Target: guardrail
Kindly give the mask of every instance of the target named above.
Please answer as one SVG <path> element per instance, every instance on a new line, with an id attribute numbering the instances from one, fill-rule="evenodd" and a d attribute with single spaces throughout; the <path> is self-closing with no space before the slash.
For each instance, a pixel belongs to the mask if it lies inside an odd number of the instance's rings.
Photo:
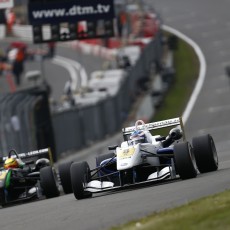
<path id="1" fill-rule="evenodd" d="M 54 131 L 54 135 L 56 143 L 56 150 L 57 158 L 59 158 L 60 154 L 67 151 L 76 150 L 80 149 L 96 141 L 101 140 L 106 136 L 113 134 L 122 128 L 122 125 L 128 116 L 133 102 L 139 97 L 140 91 L 145 90 L 147 80 L 149 80 L 151 74 L 153 64 L 157 66 L 161 64 L 163 51 L 162 48 L 162 36 L 159 30 L 159 32 L 155 38 L 144 48 L 134 66 L 127 70 L 127 73 L 118 89 L 118 91 L 113 95 L 109 90 L 101 93 L 107 95 L 106 97 L 100 96 L 95 97 L 95 95 L 93 94 L 91 103 L 85 104 L 78 104 L 70 109 L 58 112 L 54 112 L 52 115 L 52 120 Z M 90 97 L 90 93 L 86 93 L 83 97 Z"/>
<path id="2" fill-rule="evenodd" d="M 140 54 L 138 59 L 132 67 L 127 69 L 122 81 L 117 81 L 116 85 L 105 86 L 103 89 L 90 89 L 94 92 L 88 92 L 76 98 L 76 105 L 68 109 L 56 110 L 50 116 L 44 94 L 39 93 L 35 90 L 24 91 L 14 94 L 5 95 L 0 97 L 0 152 L 6 152 L 12 147 L 21 152 L 27 151 L 33 149 L 44 148 L 48 146 L 52 147 L 52 152 L 55 154 L 54 159 L 60 158 L 61 154 L 68 151 L 78 150 L 104 138 L 109 135 L 113 134 L 122 128 L 122 125 L 127 118 L 134 101 L 139 97 L 140 92 L 148 90 L 146 83 L 154 72 L 155 74 L 161 69 L 162 63 L 163 47 L 161 30 L 155 36 L 145 47 Z M 153 108 L 157 104 L 155 99 L 152 103 Z M 161 87 L 162 93 L 165 87 Z"/>

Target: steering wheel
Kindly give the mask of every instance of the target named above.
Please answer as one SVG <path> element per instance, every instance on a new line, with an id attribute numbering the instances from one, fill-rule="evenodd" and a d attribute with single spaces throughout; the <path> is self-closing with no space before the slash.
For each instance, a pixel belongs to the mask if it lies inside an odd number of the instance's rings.
<path id="1" fill-rule="evenodd" d="M 11 150 L 10 150 L 8 154 L 8 158 L 11 158 L 13 152 L 14 156 L 15 155 L 18 160 L 19 158 L 19 156 L 17 152 L 15 152 L 17 151 L 13 149 Z"/>

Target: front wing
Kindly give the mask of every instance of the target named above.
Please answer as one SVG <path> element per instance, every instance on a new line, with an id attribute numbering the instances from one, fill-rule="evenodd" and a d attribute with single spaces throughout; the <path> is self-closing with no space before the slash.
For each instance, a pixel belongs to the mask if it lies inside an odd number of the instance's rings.
<path id="1" fill-rule="evenodd" d="M 179 178 L 180 177 L 176 177 L 175 172 L 173 172 L 173 170 L 171 166 L 170 167 L 166 167 L 162 169 L 158 174 L 158 172 L 152 173 L 154 174 L 149 175 L 148 180 L 141 182 L 136 182 L 132 184 L 126 184 L 122 186 L 121 185 L 117 186 L 114 186 L 114 183 L 109 181 L 105 181 L 93 180 L 86 184 L 85 188 L 85 192 L 86 191 L 93 193 L 96 193 L 112 191 L 116 191 L 132 188 L 142 187 L 150 185 L 158 184 L 161 182 L 165 183 L 167 181 L 172 181 Z"/>

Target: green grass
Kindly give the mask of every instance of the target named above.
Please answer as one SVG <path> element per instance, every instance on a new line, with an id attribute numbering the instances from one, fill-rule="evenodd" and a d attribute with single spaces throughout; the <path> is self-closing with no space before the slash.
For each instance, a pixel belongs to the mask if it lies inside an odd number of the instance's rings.
<path id="1" fill-rule="evenodd" d="M 191 94 L 197 79 L 199 70 L 199 64 L 198 59 L 193 49 L 189 46 L 183 41 L 179 39 L 178 48 L 175 52 L 174 57 L 174 63 L 176 72 L 175 81 L 173 85 L 170 88 L 166 95 L 163 103 L 161 107 L 159 108 L 154 116 L 153 120 L 157 121 L 164 119 L 181 116 L 184 110 L 189 98 Z"/>
<path id="2" fill-rule="evenodd" d="M 175 82 L 171 85 L 169 90 L 166 94 L 162 104 L 158 110 L 157 110 L 152 119 L 152 121 L 158 121 L 182 116 L 183 112 L 190 97 L 198 77 L 199 71 L 199 63 L 198 58 L 193 48 L 183 41 L 179 39 L 178 43 L 178 47 L 174 54 L 174 66 L 176 71 L 175 76 Z M 167 135 L 169 129 L 162 129 L 158 130 L 157 134 L 162 135 Z"/>
<path id="3" fill-rule="evenodd" d="M 136 230 L 134 229 L 143 230 L 181 230 L 217 230 L 230 229 L 230 191 L 225 191 L 225 192 L 197 200 L 187 204 L 180 207 L 158 213 L 153 214 L 145 218 L 138 220 L 133 221 L 127 224 L 117 227 L 112 228 L 112 230 Z"/>

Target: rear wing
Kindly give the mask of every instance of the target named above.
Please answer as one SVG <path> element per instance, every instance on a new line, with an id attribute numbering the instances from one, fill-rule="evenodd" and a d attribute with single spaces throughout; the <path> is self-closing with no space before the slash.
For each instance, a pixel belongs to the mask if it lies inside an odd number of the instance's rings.
<path id="1" fill-rule="evenodd" d="M 36 161 L 37 160 L 41 158 L 46 158 L 50 160 L 50 164 L 53 165 L 53 158 L 52 153 L 50 148 L 46 148 L 44 149 L 36 150 L 24 153 L 18 153 L 18 156 L 22 159 L 27 159 Z M 3 156 L 2 159 L 2 163 L 9 157 L 7 156 Z M 15 157 L 17 156 L 13 154 L 10 156 Z"/>
<path id="2" fill-rule="evenodd" d="M 172 126 L 180 126 L 181 129 L 183 134 L 184 140 L 185 138 L 184 131 L 184 127 L 182 119 L 182 117 L 179 117 L 175 118 L 159 121 L 151 123 L 148 123 L 140 125 L 123 128 L 122 131 L 124 137 L 130 134 L 137 129 L 138 130 L 146 130 L 150 131 L 151 130 L 164 128 Z"/>

